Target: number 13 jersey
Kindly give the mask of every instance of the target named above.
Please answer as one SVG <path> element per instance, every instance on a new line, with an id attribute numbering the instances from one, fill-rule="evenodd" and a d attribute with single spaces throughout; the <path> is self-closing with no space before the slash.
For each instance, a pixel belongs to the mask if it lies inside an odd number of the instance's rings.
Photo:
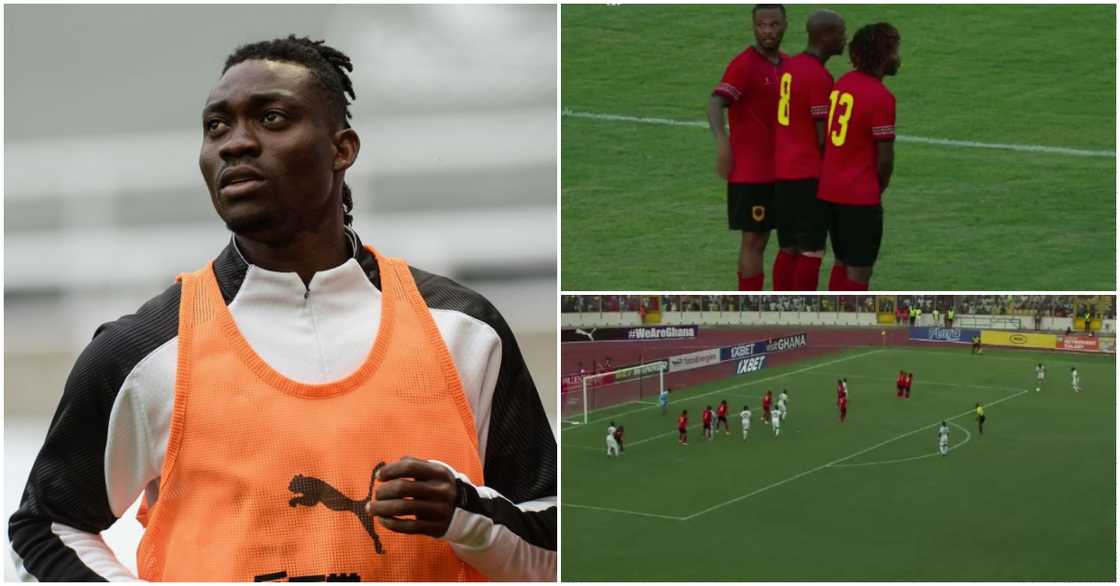
<path id="1" fill-rule="evenodd" d="M 819 199 L 844 205 L 878 205 L 881 201 L 881 191 L 878 179 L 878 142 L 895 140 L 895 97 L 879 79 L 859 71 L 852 71 L 841 77 L 831 93 L 825 152 L 821 173 L 818 195 Z"/>

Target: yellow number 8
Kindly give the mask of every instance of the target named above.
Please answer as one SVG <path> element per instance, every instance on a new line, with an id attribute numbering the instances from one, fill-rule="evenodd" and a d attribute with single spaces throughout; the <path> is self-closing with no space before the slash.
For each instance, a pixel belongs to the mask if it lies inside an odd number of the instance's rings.
<path id="1" fill-rule="evenodd" d="M 848 128 L 848 123 L 852 114 L 854 103 L 854 97 L 849 93 L 840 94 L 838 90 L 833 90 L 830 95 L 829 129 L 831 129 L 838 104 L 844 107 L 844 111 L 840 115 L 838 120 L 839 130 L 830 132 L 831 139 L 834 146 L 840 147 L 844 144 Z"/>
<path id="2" fill-rule="evenodd" d="M 778 111 L 777 115 L 779 124 L 783 126 L 789 126 L 790 122 L 790 97 L 792 77 L 791 73 L 784 73 L 780 80 L 780 100 L 778 106 Z"/>

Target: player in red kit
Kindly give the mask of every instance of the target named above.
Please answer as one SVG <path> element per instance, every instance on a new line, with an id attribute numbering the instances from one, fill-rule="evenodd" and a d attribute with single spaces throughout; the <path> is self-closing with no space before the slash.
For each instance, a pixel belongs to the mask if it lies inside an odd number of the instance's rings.
<path id="1" fill-rule="evenodd" d="M 764 396 L 762 401 L 763 407 L 763 424 L 769 424 L 771 417 L 770 413 L 772 404 L 772 391 L 768 390 Z"/>
<path id="2" fill-rule="evenodd" d="M 727 419 L 727 410 L 728 408 L 726 400 L 721 400 L 717 412 L 717 424 L 716 431 L 718 431 L 721 424 L 726 434 L 729 434 L 729 427 Z"/>
<path id="3" fill-rule="evenodd" d="M 712 430 L 713 412 L 710 404 L 702 413 L 703 432 L 705 439 L 710 440 L 713 438 Z"/>
<path id="4" fill-rule="evenodd" d="M 847 403 L 847 399 L 846 395 L 842 395 L 838 401 L 838 406 L 840 413 L 840 420 L 842 423 L 846 421 Z"/>
<path id="5" fill-rule="evenodd" d="M 905 398 L 909 398 L 911 393 L 913 378 L 913 372 L 907 374 L 905 384 Z"/>
<path id="6" fill-rule="evenodd" d="M 837 402 L 846 397 L 846 390 L 844 384 L 842 380 L 838 379 L 837 384 L 838 384 L 837 389 Z"/>
<path id="7" fill-rule="evenodd" d="M 849 46 L 849 55 L 855 69 L 839 79 L 831 93 L 827 140 L 817 197 L 826 203 L 827 230 L 831 231 L 834 255 L 838 263 L 845 266 L 846 278 L 830 277 L 830 290 L 868 290 L 873 267 L 878 257 L 883 231 L 882 196 L 889 184 L 894 167 L 895 98 L 882 82 L 883 77 L 895 75 L 901 66 L 899 33 L 891 24 L 878 23 L 863 27 L 855 35 Z"/>
<path id="8" fill-rule="evenodd" d="M 683 410 L 681 414 L 678 418 L 678 430 L 679 434 L 678 443 L 682 445 L 688 445 L 687 431 L 688 419 L 688 414 L 687 410 Z"/>
<path id="9" fill-rule="evenodd" d="M 896 383 L 897 389 L 897 397 L 902 398 L 905 390 L 906 384 L 906 374 L 904 371 L 900 370 Z"/>
<path id="10" fill-rule="evenodd" d="M 726 69 L 720 84 L 713 91 L 709 99 L 708 119 L 717 147 L 717 172 L 727 183 L 727 204 L 729 229 L 742 232 L 738 260 L 738 290 L 762 290 L 764 282 L 763 255 L 772 227 L 770 211 L 774 195 L 774 123 L 778 100 L 778 68 L 785 55 L 780 52 L 780 45 L 787 26 L 784 6 L 759 4 L 754 7 L 752 14 L 755 43 L 733 59 Z M 724 115 L 727 108 L 730 135 L 725 128 Z"/>
<path id="11" fill-rule="evenodd" d="M 783 61 L 780 69 L 779 92 L 775 130 L 775 192 L 771 215 L 777 230 L 780 249 L 773 267 L 773 290 L 816 290 L 826 241 L 826 227 L 823 217 L 825 206 L 817 197 L 818 185 L 833 78 L 825 66 L 830 57 L 842 54 L 847 40 L 844 21 L 840 15 L 830 10 L 817 10 L 809 16 L 806 26 L 809 42 L 804 52 Z"/>

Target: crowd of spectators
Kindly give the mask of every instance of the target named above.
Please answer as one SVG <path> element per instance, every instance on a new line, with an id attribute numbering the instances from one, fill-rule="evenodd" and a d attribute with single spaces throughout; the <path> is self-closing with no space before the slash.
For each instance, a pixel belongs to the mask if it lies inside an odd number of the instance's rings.
<path id="1" fill-rule="evenodd" d="M 725 313 L 766 311 L 863 312 L 903 313 L 914 307 L 920 308 L 923 314 L 929 314 L 936 310 L 943 314 L 952 309 L 959 314 L 1001 315 L 1044 317 L 1084 317 L 1087 312 L 1094 318 L 1115 319 L 1115 296 L 979 295 L 909 295 L 887 296 L 858 295 L 853 296 L 791 295 L 672 295 L 650 296 L 628 295 L 563 295 L 560 310 L 565 313 L 609 313 L 638 312 L 644 306 L 648 312 L 658 307 L 662 312 L 702 312 Z"/>

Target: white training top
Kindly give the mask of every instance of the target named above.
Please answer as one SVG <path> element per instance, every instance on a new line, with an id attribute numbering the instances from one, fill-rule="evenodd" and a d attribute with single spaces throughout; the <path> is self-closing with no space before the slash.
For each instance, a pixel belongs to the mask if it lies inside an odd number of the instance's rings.
<path id="1" fill-rule="evenodd" d="M 744 427 L 750 427 L 750 422 L 751 412 L 748 410 L 743 410 L 740 414 L 741 420 L 742 418 L 742 423 Z"/>

